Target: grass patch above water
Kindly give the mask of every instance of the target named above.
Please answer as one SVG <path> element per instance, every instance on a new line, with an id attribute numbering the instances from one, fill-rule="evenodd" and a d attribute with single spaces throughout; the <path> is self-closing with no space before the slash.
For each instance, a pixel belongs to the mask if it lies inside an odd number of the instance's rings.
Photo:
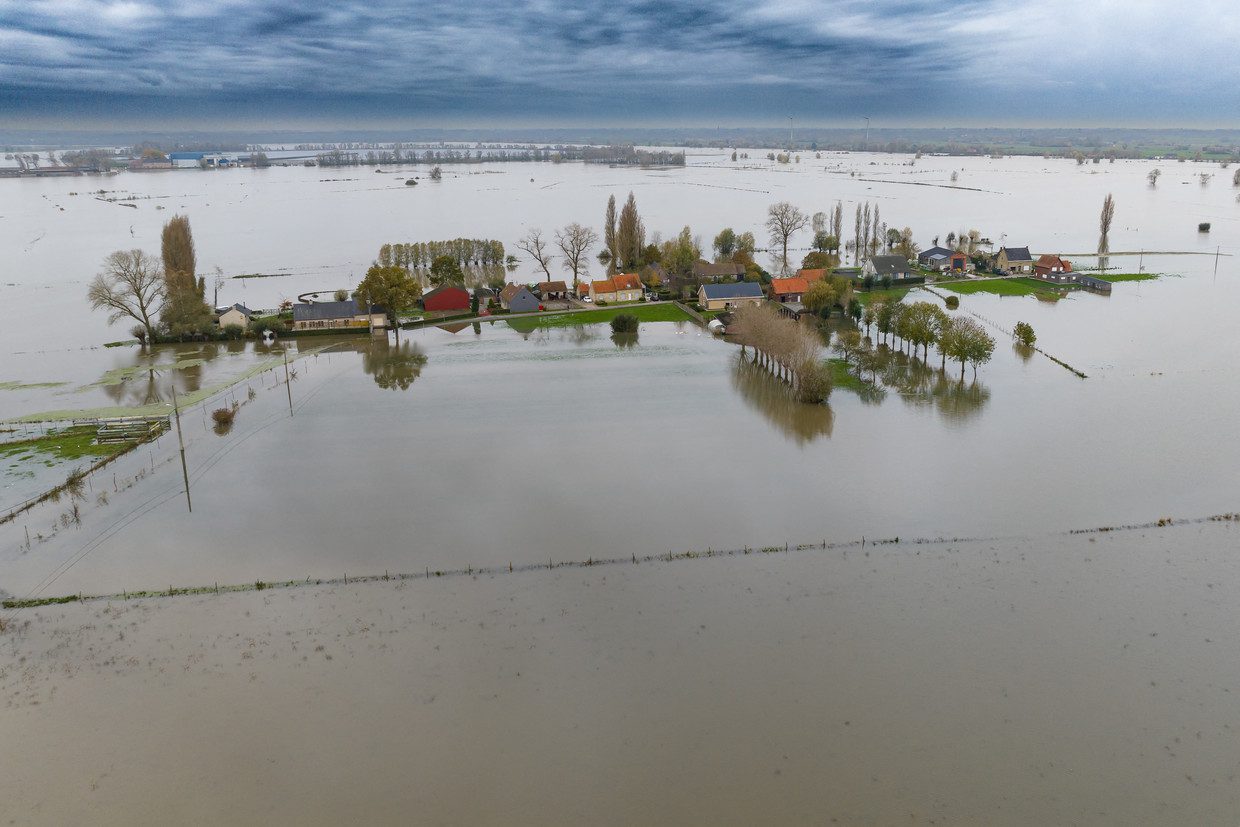
<path id="1" fill-rule="evenodd" d="M 864 305 L 877 300 L 882 300 L 893 299 L 897 301 L 901 300 L 915 286 L 908 286 L 906 287 L 895 287 L 884 289 L 874 289 L 866 291 L 859 291 L 855 292 L 855 298 Z"/>
<path id="2" fill-rule="evenodd" d="M 1113 273 L 1103 274 L 1090 274 L 1109 282 L 1121 282 L 1151 280 L 1158 278 L 1160 274 L 1156 273 Z"/>
<path id="3" fill-rule="evenodd" d="M 77 426 L 52 431 L 44 436 L 0 445 L 0 458 L 13 458 L 24 460 L 40 457 L 46 462 L 53 460 L 74 460 L 86 457 L 107 457 L 124 448 L 125 444 L 95 444 L 96 428 L 92 426 Z"/>
<path id="4" fill-rule="evenodd" d="M 8 381 L 4 382 L 0 382 L 0 390 L 13 390 L 36 389 L 50 388 L 63 386 L 68 383 L 62 382 L 39 382 L 25 383 L 18 381 Z"/>
<path id="5" fill-rule="evenodd" d="M 1071 289 L 1072 285 L 1054 285 L 1035 279 L 1025 277 L 984 279 L 939 283 L 938 287 L 962 294 L 988 293 L 1003 296 L 1024 296 L 1045 292 L 1053 293 L 1057 289 Z"/>
<path id="6" fill-rule="evenodd" d="M 832 374 L 832 388 L 854 391 L 859 393 L 869 389 L 869 383 L 861 379 L 851 372 L 849 363 L 839 358 L 832 358 L 827 361 Z"/>
<path id="7" fill-rule="evenodd" d="M 693 321 L 686 313 L 673 304 L 632 304 L 570 313 L 549 313 L 520 320 L 533 323 L 540 327 L 569 327 L 586 324 L 607 323 L 614 317 L 623 313 L 636 316 L 639 322 Z"/>

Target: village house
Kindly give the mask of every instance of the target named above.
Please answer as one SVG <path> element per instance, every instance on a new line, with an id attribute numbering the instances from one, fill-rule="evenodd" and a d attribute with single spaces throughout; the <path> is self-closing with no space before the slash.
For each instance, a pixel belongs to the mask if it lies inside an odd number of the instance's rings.
<path id="1" fill-rule="evenodd" d="M 221 328 L 233 325 L 235 326 L 246 327 L 254 315 L 255 312 L 240 304 L 235 304 L 230 307 L 225 309 L 217 309 L 217 323 Z"/>
<path id="2" fill-rule="evenodd" d="M 526 285 L 508 284 L 500 293 L 499 300 L 501 308 L 517 313 L 534 312 L 540 309 L 540 301 Z"/>
<path id="3" fill-rule="evenodd" d="M 1034 277 L 1046 281 L 1061 284 L 1074 284 L 1099 293 L 1110 294 L 1113 290 L 1110 282 L 1094 276 L 1074 271 L 1069 260 L 1049 254 L 1044 254 L 1038 259 L 1034 266 Z"/>
<path id="4" fill-rule="evenodd" d="M 1033 269 L 1035 277 L 1048 281 L 1061 282 L 1068 282 L 1073 280 L 1067 275 L 1072 272 L 1071 262 L 1058 256 L 1050 254 L 1043 254 L 1035 263 Z"/>
<path id="5" fill-rule="evenodd" d="M 802 279 L 811 284 L 816 281 L 826 278 L 828 274 L 826 268 L 802 268 L 797 271 L 796 277 Z"/>
<path id="6" fill-rule="evenodd" d="M 893 281 L 907 280 L 916 276 L 907 259 L 899 255 L 881 255 L 868 258 L 863 266 L 862 272 L 864 276 L 880 279 L 889 278 Z"/>
<path id="7" fill-rule="evenodd" d="M 737 281 L 744 277 L 746 271 L 744 265 L 734 262 L 723 262 L 713 263 L 700 259 L 692 265 L 692 275 L 698 282 Z"/>
<path id="8" fill-rule="evenodd" d="M 568 299 L 569 291 L 566 282 L 562 281 L 549 281 L 537 283 L 536 291 L 542 301 L 562 301 Z"/>
<path id="9" fill-rule="evenodd" d="M 636 302 L 642 297 L 643 287 L 639 277 L 635 274 L 618 274 L 608 279 L 591 281 L 590 286 L 590 299 L 596 303 L 600 301 L 609 303 Z"/>
<path id="10" fill-rule="evenodd" d="M 747 304 L 754 305 L 761 304 L 765 297 L 760 284 L 755 282 L 736 282 L 732 283 L 705 284 L 698 288 L 698 303 L 707 310 L 727 310 Z"/>
<path id="11" fill-rule="evenodd" d="M 942 272 L 950 268 L 951 257 L 955 251 L 936 245 L 922 251 L 918 255 L 918 262 L 924 267 Z"/>
<path id="12" fill-rule="evenodd" d="M 788 278 L 774 278 L 771 282 L 771 297 L 776 301 L 784 304 L 789 303 L 799 303 L 803 301 L 804 294 L 809 290 L 809 282 L 804 278 L 796 277 Z"/>
<path id="13" fill-rule="evenodd" d="M 435 288 L 424 295 L 421 302 L 424 310 L 431 312 L 465 311 L 471 307 L 471 298 L 468 290 L 462 286 L 451 284 L 446 284 Z"/>
<path id="14" fill-rule="evenodd" d="M 997 271 L 1004 273 L 1033 273 L 1034 263 L 1028 247 L 1002 247 L 995 256 L 994 267 Z"/>
<path id="15" fill-rule="evenodd" d="M 372 306 L 369 312 L 359 306 L 355 300 L 302 303 L 295 304 L 293 308 L 293 330 L 339 329 L 374 328 L 387 328 L 387 317 L 383 309 L 377 306 Z"/>

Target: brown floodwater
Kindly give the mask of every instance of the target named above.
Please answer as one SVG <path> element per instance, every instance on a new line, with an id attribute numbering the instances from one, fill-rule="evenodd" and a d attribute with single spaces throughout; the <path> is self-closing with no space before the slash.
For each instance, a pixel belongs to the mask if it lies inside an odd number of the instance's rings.
<path id="1" fill-rule="evenodd" d="M 516 565 L 681 551 L 901 537 L 881 555 L 668 566 L 677 573 L 602 591 L 593 576 L 554 576 L 554 594 L 495 591 L 453 578 L 451 607 L 432 608 L 430 622 L 465 624 L 512 600 L 511 628 L 589 607 L 567 639 L 555 633 L 547 688 L 571 665 L 582 672 L 552 707 L 522 695 L 523 737 L 506 735 L 507 707 L 476 705 L 478 674 L 489 669 L 495 694 L 519 685 L 477 652 L 496 651 L 513 674 L 530 666 L 511 652 L 546 639 L 488 641 L 445 679 L 420 674 L 426 696 L 472 692 L 442 720 L 465 727 L 468 743 L 501 745 L 493 766 L 532 765 L 532 776 L 481 773 L 513 792 L 555 768 L 593 766 L 651 794 L 654 810 L 622 809 L 617 821 L 691 821 L 694 800 L 728 801 L 719 819 L 808 821 L 1018 823 L 1221 823 L 1235 813 L 1234 675 L 1225 622 L 1239 584 L 1231 529 L 1177 530 L 1161 538 L 1066 540 L 1060 531 L 1240 511 L 1234 431 L 1240 342 L 1235 323 L 1239 206 L 1224 174 L 1201 187 L 1193 164 L 1166 164 L 1157 190 L 1144 182 L 1153 161 L 1080 166 L 1063 161 L 827 155 L 782 168 L 704 152 L 682 171 L 615 170 L 572 165 L 459 169 L 435 186 L 388 186 L 385 175 L 300 169 L 1 182 L 0 239 L 11 253 L 0 269 L 0 412 L 5 418 L 68 407 L 141 404 L 243 375 L 268 358 L 252 345 L 141 350 L 98 346 L 126 335 L 86 309 L 82 296 L 97 263 L 115 247 L 155 247 L 161 221 L 177 210 L 192 216 L 203 271 L 289 273 L 272 279 L 226 280 L 219 301 L 270 307 L 287 295 L 354 284 L 382 243 L 473 235 L 515 240 L 530 224 L 547 228 L 600 215 L 608 194 L 635 191 L 648 227 L 672 234 L 686 223 L 708 238 L 721 226 L 758 230 L 768 203 L 788 199 L 811 211 L 870 199 L 892 226 L 913 226 L 920 241 L 975 226 L 995 241 L 1072 254 L 1096 248 L 1097 211 L 1109 191 L 1119 204 L 1111 250 L 1222 252 L 1222 256 L 1113 256 L 1112 264 L 1166 275 L 1048 304 L 1029 297 L 963 296 L 961 308 L 1000 328 L 1031 322 L 1041 348 L 1089 376 L 1082 380 L 1042 355 L 1018 352 L 1004 336 L 976 379 L 897 359 L 874 390 L 836 389 L 826 406 L 803 406 L 726 344 L 690 324 L 644 323 L 635 342 L 613 340 L 606 326 L 542 329 L 499 322 L 379 340 L 303 341 L 289 395 L 281 370 L 266 370 L 190 406 L 182 418 L 194 512 L 187 511 L 174 433 L 91 477 L 83 499 L 49 503 L 0 528 L 0 591 L 22 596 Z M 306 698 L 360 698 L 365 710 L 401 708 L 387 694 L 410 674 L 366 660 L 370 688 L 333 680 L 300 686 Z M 431 798 L 429 814 L 503 821 L 487 802 Z M 560 821 L 595 821 L 589 802 L 640 800 L 585 786 Z M 123 186 L 150 196 L 135 211 L 70 191 Z M 926 555 L 911 538 L 998 538 Z M 46 721 L 26 712 L 0 724 L 27 739 Z M 202 736 L 173 706 L 160 718 L 167 731 Z M 479 753 L 459 744 L 443 768 L 478 767 Z M 216 427 L 210 410 L 238 401 L 232 426 Z M 353 593 L 328 601 L 351 624 Z M 451 777 L 420 756 L 416 764 L 443 784 Z M 125 694 L 121 679 L 101 685 L 102 698 Z M 301 741 L 291 725 L 280 736 L 292 755 Z M 664 783 L 672 769 L 688 767 L 687 785 Z M 158 641 L 121 655 L 147 662 Z M 836 811 L 809 794 L 825 781 Z M 528 797 L 512 820 L 535 820 Z M 407 756 L 395 741 L 375 755 Z M 967 190 L 945 188 L 953 169 Z M 339 617 L 322 627 L 348 636 Z M 150 364 L 188 363 L 154 374 Z"/>

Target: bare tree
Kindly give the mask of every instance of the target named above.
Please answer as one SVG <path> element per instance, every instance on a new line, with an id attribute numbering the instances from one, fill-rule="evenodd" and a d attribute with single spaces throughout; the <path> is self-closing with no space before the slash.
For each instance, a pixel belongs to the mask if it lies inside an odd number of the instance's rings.
<path id="1" fill-rule="evenodd" d="M 1109 241 L 1108 236 L 1112 223 L 1115 211 L 1115 206 L 1112 194 L 1108 194 L 1105 198 L 1100 217 L 1100 238 L 1098 246 L 1098 253 L 1103 256 L 1109 252 Z"/>
<path id="2" fill-rule="evenodd" d="M 565 263 L 572 272 L 573 276 L 573 290 L 576 291 L 580 274 L 586 265 L 586 258 L 589 251 L 599 240 L 598 235 L 594 230 L 574 222 L 561 229 L 556 231 L 556 243 L 563 255 Z"/>
<path id="3" fill-rule="evenodd" d="M 769 206 L 766 226 L 771 235 L 772 243 L 781 245 L 782 251 L 781 266 L 783 273 L 788 271 L 788 245 L 790 237 L 807 226 L 809 221 L 806 215 L 798 208 L 787 202 L 780 202 Z"/>
<path id="4" fill-rule="evenodd" d="M 115 251 L 105 259 L 103 271 L 90 282 L 87 296 L 93 310 L 108 310 L 110 324 L 127 316 L 139 322 L 146 331 L 148 339 L 153 339 L 154 333 L 153 319 L 160 311 L 165 295 L 164 275 L 158 261 L 141 250 Z"/>
<path id="5" fill-rule="evenodd" d="M 544 270 L 548 281 L 552 280 L 549 266 L 554 257 L 547 251 L 547 242 L 543 237 L 540 229 L 532 228 L 517 243 L 517 247 L 525 252 Z"/>
<path id="6" fill-rule="evenodd" d="M 1162 174 L 1160 169 L 1156 168 L 1147 173 L 1147 179 L 1151 187 L 1156 187 L 1158 179 Z M 1239 170 L 1237 174 L 1240 174 Z"/>
<path id="7" fill-rule="evenodd" d="M 838 201 L 832 213 L 831 220 L 831 235 L 837 239 L 837 243 L 841 243 L 843 239 L 842 232 L 843 209 L 841 201 Z"/>

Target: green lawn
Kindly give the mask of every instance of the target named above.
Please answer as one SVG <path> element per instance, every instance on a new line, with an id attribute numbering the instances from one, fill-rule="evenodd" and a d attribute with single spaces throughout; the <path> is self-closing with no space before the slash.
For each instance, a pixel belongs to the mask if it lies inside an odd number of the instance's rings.
<path id="1" fill-rule="evenodd" d="M 1109 282 L 1123 282 L 1158 279 L 1159 273 L 1122 273 L 1120 274 L 1111 273 L 1107 274 L 1090 274 Z"/>
<path id="2" fill-rule="evenodd" d="M 827 361 L 832 373 L 832 386 L 835 388 L 859 392 L 865 391 L 870 385 L 852 373 L 849 365 L 844 359 L 832 358 Z"/>
<path id="3" fill-rule="evenodd" d="M 988 293 L 1003 296 L 1026 296 L 1038 293 L 1053 293 L 1056 288 L 1071 288 L 1071 285 L 1055 285 L 1035 279 L 1023 277 L 970 280 L 936 284 L 941 288 L 962 294 Z"/>
<path id="4" fill-rule="evenodd" d="M 867 291 L 856 291 L 854 295 L 863 305 L 876 300 L 882 300 L 893 299 L 897 301 L 901 300 L 915 286 L 909 286 L 905 287 L 894 287 L 886 289 L 874 289 Z"/>
<path id="5" fill-rule="evenodd" d="M 674 304 L 643 304 L 639 303 L 570 313 L 554 312 L 528 317 L 525 321 L 536 323 L 540 327 L 567 327 L 608 322 L 617 315 L 624 314 L 634 315 L 642 322 L 677 321 L 693 321 L 690 317 Z"/>
<path id="6" fill-rule="evenodd" d="M 13 459 L 20 461 L 30 460 L 40 456 L 47 465 L 56 460 L 73 460 L 85 457 L 98 458 L 109 456 L 127 447 L 124 443 L 94 444 L 97 429 L 92 426 L 76 426 L 49 432 L 45 437 L 8 443 L 0 447 L 0 458 Z"/>

